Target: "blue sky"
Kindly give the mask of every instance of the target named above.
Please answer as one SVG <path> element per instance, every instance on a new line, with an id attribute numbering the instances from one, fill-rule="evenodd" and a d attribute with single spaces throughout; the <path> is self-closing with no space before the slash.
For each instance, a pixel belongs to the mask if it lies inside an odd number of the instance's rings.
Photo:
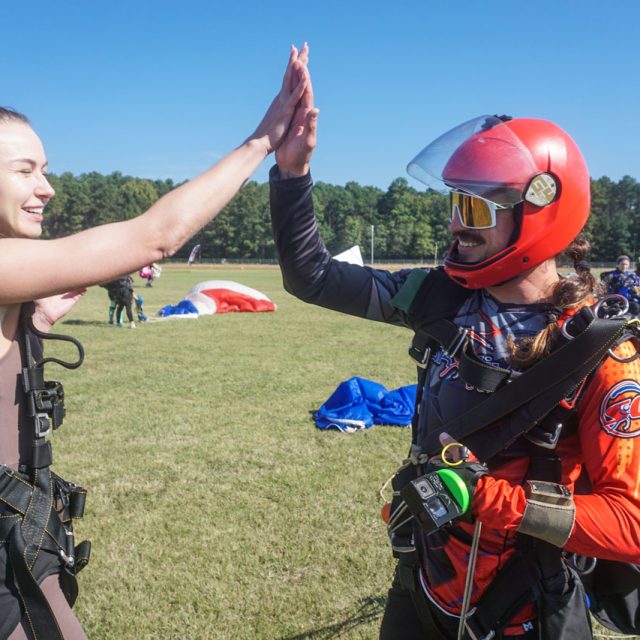
<path id="1" fill-rule="evenodd" d="M 640 2 L 633 0 L 478 1 L 299 1 L 109 0 L 42 2 L 1 2 L 0 103 L 25 111 L 43 139 L 53 172 L 119 171 L 139 177 L 185 179 L 204 170 L 251 133 L 279 85 L 290 45 L 309 41 L 316 102 L 320 109 L 319 144 L 312 167 L 315 179 L 341 185 L 351 180 L 386 188 L 395 177 L 406 176 L 405 165 L 425 144 L 455 125 L 485 112 L 545 118 L 555 121 L 574 137 L 585 155 L 593 177 L 609 176 L 616 181 L 626 174 L 640 180 L 640 41 L 636 32 L 640 19 Z M 254 175 L 258 181 L 266 180 L 269 160 Z"/>

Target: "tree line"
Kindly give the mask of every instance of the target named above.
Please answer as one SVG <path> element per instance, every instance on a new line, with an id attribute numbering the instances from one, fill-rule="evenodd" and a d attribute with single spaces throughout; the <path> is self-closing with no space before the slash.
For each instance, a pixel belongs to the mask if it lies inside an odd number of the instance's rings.
<path id="1" fill-rule="evenodd" d="M 353 182 L 340 186 L 319 182 L 315 184 L 313 197 L 316 215 L 322 236 L 331 253 L 336 254 L 356 244 L 360 246 L 367 260 L 370 256 L 372 238 L 375 261 L 409 259 L 425 262 L 441 257 L 450 242 L 447 226 L 449 218 L 447 197 L 435 191 L 414 189 L 405 178 L 396 178 L 386 190 Z M 145 211 L 159 198 L 177 186 L 172 180 L 153 180 L 130 177 L 117 172 L 107 175 L 92 172 L 75 176 L 70 173 L 49 176 L 57 195 L 47 206 L 44 225 L 44 237 L 60 237 L 97 225 L 129 219 Z M 186 259 L 192 246 L 200 243 L 202 260 L 237 259 L 274 259 L 276 255 L 271 233 L 268 183 L 248 182 L 213 222 L 204 227 L 175 257 Z M 640 255 L 640 184 L 629 175 L 616 182 L 606 177 L 591 180 L 592 210 L 586 231 L 592 245 L 592 260 L 607 262 L 626 252 L 633 260 Z"/>

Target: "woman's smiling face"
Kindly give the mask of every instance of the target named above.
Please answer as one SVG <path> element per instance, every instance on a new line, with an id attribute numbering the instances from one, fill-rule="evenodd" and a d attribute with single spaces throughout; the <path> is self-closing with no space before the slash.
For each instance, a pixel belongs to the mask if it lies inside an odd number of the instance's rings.
<path id="1" fill-rule="evenodd" d="M 43 212 L 45 205 L 56 194 L 46 178 L 47 160 L 42 143 L 31 127 L 24 122 L 9 120 L 0 123 L 0 237 L 27 238 L 38 238 L 42 232 Z"/>

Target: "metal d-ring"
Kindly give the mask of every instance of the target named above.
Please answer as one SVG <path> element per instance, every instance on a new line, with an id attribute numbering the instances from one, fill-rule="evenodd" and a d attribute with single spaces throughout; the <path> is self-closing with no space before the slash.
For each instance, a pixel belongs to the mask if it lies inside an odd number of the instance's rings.
<path id="1" fill-rule="evenodd" d="M 625 315 L 629 310 L 629 302 L 627 298 L 620 294 L 608 294 L 599 300 L 593 308 L 594 314 L 596 317 L 609 318 Z M 607 311 L 606 306 L 611 303 L 615 299 L 621 302 L 621 310 L 617 311 L 614 315 L 606 315 Z M 599 314 L 600 309 L 604 311 L 605 315 L 601 316 Z"/>

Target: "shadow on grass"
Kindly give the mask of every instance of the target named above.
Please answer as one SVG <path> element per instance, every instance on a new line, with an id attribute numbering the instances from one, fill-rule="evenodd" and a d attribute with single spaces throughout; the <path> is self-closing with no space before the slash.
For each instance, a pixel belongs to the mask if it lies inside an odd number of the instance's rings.
<path id="1" fill-rule="evenodd" d="M 328 640 L 340 637 L 362 624 L 370 622 L 382 616 L 386 601 L 386 596 L 371 596 L 361 600 L 358 612 L 354 615 L 342 621 L 337 622 L 315 629 L 308 630 L 298 634 L 284 637 L 279 640 Z"/>

